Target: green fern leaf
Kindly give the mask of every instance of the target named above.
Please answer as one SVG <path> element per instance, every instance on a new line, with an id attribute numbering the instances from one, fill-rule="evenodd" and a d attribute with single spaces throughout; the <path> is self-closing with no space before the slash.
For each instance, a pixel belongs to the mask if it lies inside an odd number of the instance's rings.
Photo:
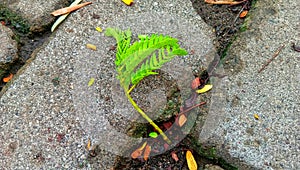
<path id="1" fill-rule="evenodd" d="M 171 60 L 176 56 L 186 55 L 187 53 L 184 49 L 180 48 L 179 44 L 177 39 L 168 36 L 158 35 L 154 34 L 149 37 L 144 35 L 139 37 L 140 40 L 134 43 L 130 47 L 130 39 L 131 33 L 128 29 L 127 33 L 123 32 L 119 30 L 110 28 L 111 29 L 107 29 L 106 34 L 108 36 L 113 36 L 117 40 L 118 44 L 116 59 L 115 63 L 117 67 L 118 77 L 121 85 L 125 90 L 129 89 L 130 84 L 135 85 L 139 83 L 142 79 L 150 75 L 159 74 L 153 71 L 162 67 L 162 65 Z"/>
<path id="2" fill-rule="evenodd" d="M 111 36 L 115 38 L 117 42 L 117 49 L 116 58 L 115 62 L 116 66 L 119 66 L 124 59 L 125 56 L 123 55 L 125 54 L 127 49 L 129 48 L 131 39 L 131 31 L 129 30 L 123 32 L 123 31 L 116 29 L 111 28 L 107 28 L 105 34 L 107 36 Z"/>

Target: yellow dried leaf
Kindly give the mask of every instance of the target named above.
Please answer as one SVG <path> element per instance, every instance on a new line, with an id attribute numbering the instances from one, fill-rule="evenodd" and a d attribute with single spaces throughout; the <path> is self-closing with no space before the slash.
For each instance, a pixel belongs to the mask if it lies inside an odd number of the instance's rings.
<path id="1" fill-rule="evenodd" d="M 88 83 L 88 85 L 89 87 L 93 85 L 95 80 L 94 78 L 91 78 Z"/>
<path id="2" fill-rule="evenodd" d="M 89 151 L 91 147 L 91 141 L 89 137 L 88 142 L 86 146 L 86 149 Z"/>
<path id="3" fill-rule="evenodd" d="M 254 118 L 257 120 L 259 120 L 259 115 L 258 114 L 254 114 Z"/>
<path id="4" fill-rule="evenodd" d="M 102 28 L 98 27 L 96 27 L 96 29 L 98 32 L 102 32 L 103 31 Z"/>
<path id="5" fill-rule="evenodd" d="M 97 47 L 95 45 L 91 44 L 87 44 L 86 47 L 89 49 L 91 49 L 95 51 L 97 50 Z"/>
<path id="6" fill-rule="evenodd" d="M 208 84 L 206 85 L 202 88 L 196 91 L 198 93 L 204 93 L 212 89 L 213 85 Z"/>
<path id="7" fill-rule="evenodd" d="M 191 151 L 188 150 L 186 153 L 186 158 L 189 169 L 190 170 L 197 170 L 197 164 L 195 160 L 193 155 L 192 155 Z"/>
<path id="8" fill-rule="evenodd" d="M 133 1 L 134 0 L 122 0 L 125 4 L 129 6 L 130 5 L 132 5 Z"/>

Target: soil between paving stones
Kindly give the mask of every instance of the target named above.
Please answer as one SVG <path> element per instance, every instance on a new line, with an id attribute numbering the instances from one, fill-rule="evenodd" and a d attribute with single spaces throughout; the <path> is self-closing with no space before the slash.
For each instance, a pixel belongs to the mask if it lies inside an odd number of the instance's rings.
<path id="1" fill-rule="evenodd" d="M 236 22 L 233 22 L 241 9 L 241 5 L 229 7 L 228 5 L 210 5 L 206 4 L 202 1 L 192 0 L 194 7 L 200 16 L 210 25 L 215 29 L 217 39 L 216 40 L 215 44 L 218 51 L 219 55 L 222 55 L 226 49 L 228 45 L 234 38 L 235 33 L 237 33 L 244 20 L 237 18 Z M 187 169 L 187 167 L 184 154 L 187 149 L 193 149 L 189 147 L 190 139 L 186 138 L 175 148 L 171 151 L 176 151 L 180 160 L 176 163 L 171 157 L 170 151 L 162 155 L 157 156 L 152 158 L 148 162 L 144 162 L 136 160 L 130 160 L 123 158 L 119 158 L 115 168 L 118 169 L 151 169 L 160 168 L 183 169 Z M 24 37 L 24 44 L 21 44 L 20 50 L 19 54 L 25 54 L 26 57 L 30 53 L 37 47 L 35 43 L 31 46 L 32 41 L 32 37 Z M 204 158 L 199 155 L 195 154 L 197 162 L 199 162 L 199 166 L 203 168 L 206 163 L 218 164 L 224 168 L 224 164 L 220 164 L 217 160 Z M 46 36 L 43 34 L 35 34 L 33 39 L 39 41 L 40 37 Z M 12 68 L 12 72 L 16 72 L 17 68 Z M 21 61 L 20 65 L 24 63 Z"/>

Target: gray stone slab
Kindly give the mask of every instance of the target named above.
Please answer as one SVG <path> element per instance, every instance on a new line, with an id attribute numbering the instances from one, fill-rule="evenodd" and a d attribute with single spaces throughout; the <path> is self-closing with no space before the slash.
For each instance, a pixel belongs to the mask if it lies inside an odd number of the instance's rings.
<path id="1" fill-rule="evenodd" d="M 221 152 L 220 155 L 236 165 L 241 169 L 300 169 L 300 156 L 299 152 L 300 144 L 299 134 L 300 130 L 299 122 L 300 112 L 299 93 L 300 87 L 299 83 L 300 77 L 299 53 L 291 49 L 291 42 L 300 43 L 300 34 L 299 1 L 286 0 L 288 1 L 257 1 L 256 7 L 251 10 L 248 22 L 248 29 L 239 36 L 230 49 L 224 65 L 226 72 L 229 76 L 223 80 L 222 87 L 218 94 L 220 96 L 215 105 L 211 105 L 210 117 L 207 120 L 199 137 L 199 141 L 211 145 L 216 145 Z M 266 62 L 273 56 L 275 52 L 282 45 L 286 46 L 273 61 L 260 73 L 257 72 L 262 66 Z M 254 114 L 259 116 L 258 120 L 254 119 Z"/>
<path id="2" fill-rule="evenodd" d="M 170 35 L 179 39 L 181 45 L 189 51 L 194 51 L 192 55 L 176 59 L 162 70 L 168 73 L 171 80 L 177 81 L 183 91 L 190 88 L 190 82 L 194 78 L 192 73 L 201 68 L 205 68 L 215 55 L 215 51 L 212 42 L 212 33 L 207 25 L 201 19 L 193 9 L 191 3 L 179 1 L 136 1 L 132 7 L 125 6 L 120 0 L 108 1 L 97 0 L 93 4 L 71 14 L 68 18 L 58 29 L 46 44 L 39 51 L 35 51 L 35 58 L 25 66 L 18 77 L 9 87 L 0 100 L 0 111 L 1 115 L 0 124 L 1 143 L 0 150 L 0 165 L 14 169 L 75 169 L 87 158 L 87 152 L 85 148 L 88 138 L 92 139 L 93 145 L 98 145 L 99 150 L 93 164 L 88 164 L 86 168 L 108 169 L 112 166 L 116 155 L 121 155 L 123 150 L 140 139 L 128 139 L 125 133 L 128 127 L 132 125 L 132 120 L 137 118 L 137 113 L 133 112 L 117 83 L 114 67 L 114 57 L 109 49 L 111 45 L 115 45 L 115 40 L 96 31 L 95 27 L 99 26 L 105 28 L 114 26 L 122 28 L 130 28 L 135 35 L 140 34 L 161 33 Z M 164 88 L 158 87 L 147 97 L 145 93 L 141 98 L 157 100 L 157 93 L 164 98 Z M 85 47 L 88 42 L 97 45 L 97 51 L 93 51 Z M 91 77 L 96 79 L 93 86 L 88 88 L 87 84 Z M 183 96 L 189 95 L 183 92 Z"/>
<path id="3" fill-rule="evenodd" d="M 18 59 L 17 50 L 18 52 L 17 46 L 17 42 L 14 40 L 13 39 L 14 34 L 11 29 L 10 29 L 7 27 L 0 24 L 0 65 L 0 78 L 2 78 L 3 74 L 8 70 L 14 61 Z"/>
<path id="4" fill-rule="evenodd" d="M 34 32 L 39 32 L 44 31 L 46 27 L 49 27 L 49 24 L 53 22 L 56 19 L 51 14 L 54 10 L 59 9 L 66 6 L 68 4 L 68 0 L 50 0 L 46 1 L 34 0 L 3 0 L 0 3 L 4 5 L 11 10 L 16 13 L 23 17 L 25 19 L 29 21 L 30 26 L 30 30 Z"/>

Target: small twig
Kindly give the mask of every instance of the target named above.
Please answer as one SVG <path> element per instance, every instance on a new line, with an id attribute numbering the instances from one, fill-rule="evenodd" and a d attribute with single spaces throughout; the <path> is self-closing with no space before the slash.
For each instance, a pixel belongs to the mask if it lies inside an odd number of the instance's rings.
<path id="1" fill-rule="evenodd" d="M 178 114 L 179 115 L 183 114 L 190 111 L 191 110 L 199 106 L 201 106 L 205 104 L 206 104 L 206 102 L 202 102 L 200 103 L 190 107 L 183 111 Z"/>
<path id="2" fill-rule="evenodd" d="M 242 12 L 246 7 L 247 4 L 248 6 L 249 1 L 247 0 L 246 2 L 242 7 L 237 15 L 234 19 L 228 30 L 229 31 L 226 31 L 223 35 L 223 36 L 227 35 L 236 22 Z"/>
<path id="3" fill-rule="evenodd" d="M 258 72 L 259 73 L 265 69 L 279 54 L 281 51 L 285 46 L 284 44 L 280 46 L 276 51 L 272 57 L 272 58 L 269 59 L 262 67 Z"/>

